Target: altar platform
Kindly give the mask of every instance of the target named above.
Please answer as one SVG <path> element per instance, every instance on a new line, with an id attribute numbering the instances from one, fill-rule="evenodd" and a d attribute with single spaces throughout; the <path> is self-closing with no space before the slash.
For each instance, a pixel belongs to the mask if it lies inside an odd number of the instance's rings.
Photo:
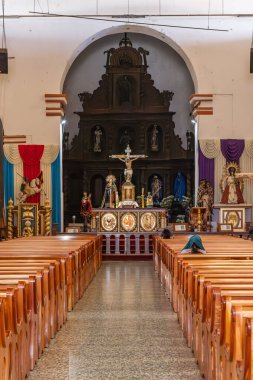
<path id="1" fill-rule="evenodd" d="M 153 251 L 152 239 L 152 235 L 158 231 L 164 229 L 166 225 L 166 210 L 162 208 L 119 208 L 115 209 L 111 208 L 104 208 L 100 209 L 93 209 L 92 214 L 91 231 L 103 235 L 103 255 L 152 255 Z"/>

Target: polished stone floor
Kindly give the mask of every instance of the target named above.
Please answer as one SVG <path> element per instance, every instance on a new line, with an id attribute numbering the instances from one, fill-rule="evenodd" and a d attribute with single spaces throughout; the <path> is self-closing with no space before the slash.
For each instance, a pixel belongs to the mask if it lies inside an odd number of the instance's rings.
<path id="1" fill-rule="evenodd" d="M 201 378 L 191 350 L 187 347 L 175 315 L 171 309 L 167 298 L 155 273 L 151 262 L 105 262 L 83 297 L 76 306 L 74 311 L 69 313 L 68 321 L 44 353 L 35 368 L 29 376 L 29 380 L 105 380 L 113 379 L 132 380 L 136 379 L 177 380 L 197 380 Z"/>

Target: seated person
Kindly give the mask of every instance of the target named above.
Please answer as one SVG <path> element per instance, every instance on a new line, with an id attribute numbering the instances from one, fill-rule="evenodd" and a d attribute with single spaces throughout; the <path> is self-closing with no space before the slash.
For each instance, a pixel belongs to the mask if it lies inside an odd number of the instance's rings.
<path id="1" fill-rule="evenodd" d="M 248 239 L 253 240 L 253 229 L 250 229 L 248 235 Z"/>
<path id="2" fill-rule="evenodd" d="M 169 229 L 165 228 L 162 233 L 161 236 L 161 238 L 166 239 L 171 239 L 172 237 L 172 233 Z"/>
<path id="3" fill-rule="evenodd" d="M 202 254 L 206 253 L 206 252 L 202 243 L 202 241 L 199 235 L 192 235 L 189 240 L 185 246 L 182 250 L 181 253 L 202 253 Z"/>

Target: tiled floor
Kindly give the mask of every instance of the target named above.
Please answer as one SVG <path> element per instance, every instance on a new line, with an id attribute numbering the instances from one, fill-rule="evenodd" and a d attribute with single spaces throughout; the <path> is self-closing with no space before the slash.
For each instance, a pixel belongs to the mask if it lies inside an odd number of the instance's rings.
<path id="1" fill-rule="evenodd" d="M 151 262 L 105 262 L 83 297 L 76 306 L 73 312 L 69 314 L 68 321 L 44 353 L 35 368 L 29 376 L 29 380 L 98 380 L 115 379 L 130 380 L 134 379 L 177 380 L 197 380 L 201 378 L 192 353 L 187 347 L 178 324 L 176 316 L 172 311 L 166 296 L 155 273 Z"/>

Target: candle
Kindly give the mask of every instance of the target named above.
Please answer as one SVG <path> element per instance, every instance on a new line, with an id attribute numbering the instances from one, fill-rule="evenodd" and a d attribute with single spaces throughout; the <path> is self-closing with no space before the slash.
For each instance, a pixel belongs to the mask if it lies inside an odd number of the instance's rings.
<path id="1" fill-rule="evenodd" d="M 144 187 L 142 187 L 142 195 L 144 195 Z"/>

